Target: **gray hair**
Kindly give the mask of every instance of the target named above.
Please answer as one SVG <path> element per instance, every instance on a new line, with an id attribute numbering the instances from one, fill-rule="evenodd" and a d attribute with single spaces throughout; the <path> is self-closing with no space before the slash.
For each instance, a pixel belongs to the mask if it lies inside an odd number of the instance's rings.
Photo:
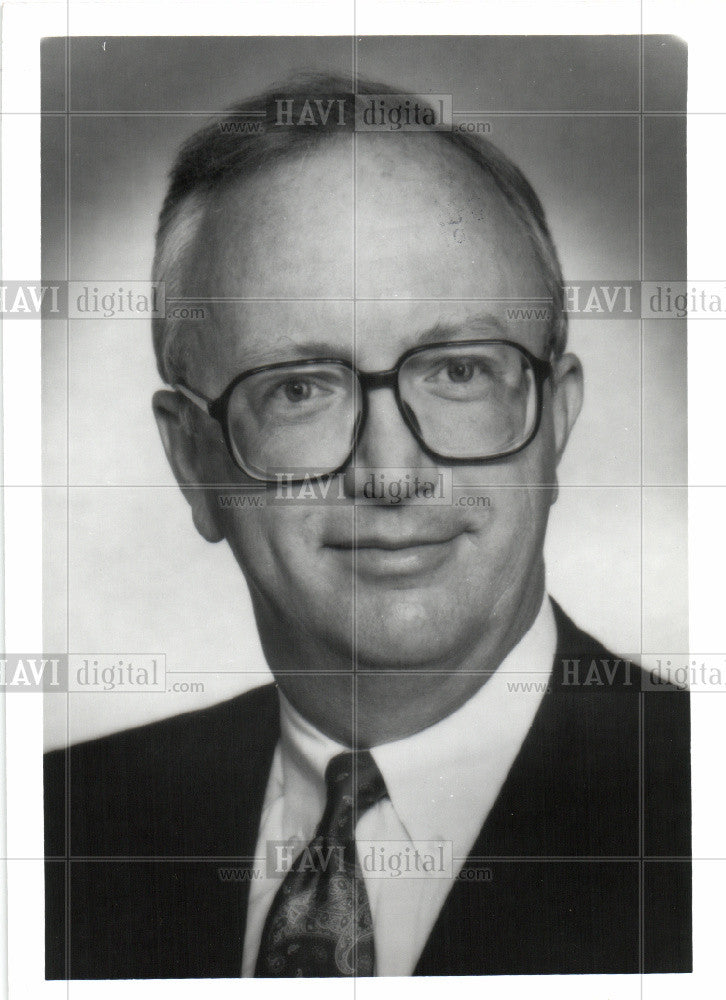
<path id="1" fill-rule="evenodd" d="M 332 115 L 327 123 L 289 128 L 236 129 L 237 121 L 269 107 L 280 94 L 299 103 L 345 95 L 345 121 L 351 121 L 355 112 L 363 110 L 371 94 L 399 94 L 403 91 L 372 81 L 359 82 L 355 94 L 350 94 L 350 79 L 317 74 L 301 76 L 235 105 L 189 138 L 182 146 L 171 171 L 168 191 L 159 217 L 152 280 L 165 283 L 166 298 L 183 298 L 194 257 L 194 243 L 213 196 L 225 187 L 306 152 L 341 132 Z M 520 169 L 493 144 L 479 135 L 456 131 L 438 131 L 433 134 L 474 161 L 495 184 L 520 221 L 534 249 L 552 304 L 549 348 L 556 358 L 564 351 L 567 335 L 567 319 L 560 263 L 539 198 Z M 173 383 L 184 376 L 189 365 L 190 339 L 197 330 L 194 320 L 162 317 L 153 320 L 153 339 L 158 369 L 165 382 Z"/>

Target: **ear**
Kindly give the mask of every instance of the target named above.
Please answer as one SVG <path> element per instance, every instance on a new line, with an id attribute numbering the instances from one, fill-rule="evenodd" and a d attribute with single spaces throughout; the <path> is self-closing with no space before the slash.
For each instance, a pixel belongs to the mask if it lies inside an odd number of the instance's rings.
<path id="1" fill-rule="evenodd" d="M 186 402 L 178 393 L 168 390 L 158 390 L 153 397 L 153 409 L 159 431 L 167 458 L 183 494 L 191 508 L 194 524 L 200 534 L 209 542 L 219 542 L 224 536 L 217 522 L 216 495 L 214 490 L 200 488 L 208 478 L 205 474 L 206 463 L 203 442 L 190 425 Z"/>
<path id="2" fill-rule="evenodd" d="M 581 410 L 583 399 L 583 374 L 581 362 L 576 355 L 567 353 L 553 363 L 552 385 L 553 389 L 553 413 L 556 459 L 558 464 L 563 454 L 573 427 Z"/>

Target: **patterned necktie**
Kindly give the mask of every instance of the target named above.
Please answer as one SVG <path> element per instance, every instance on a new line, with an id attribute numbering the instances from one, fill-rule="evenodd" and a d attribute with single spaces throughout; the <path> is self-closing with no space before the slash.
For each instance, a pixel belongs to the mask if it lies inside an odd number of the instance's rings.
<path id="1" fill-rule="evenodd" d="M 330 761 L 326 770 L 327 799 L 324 813 L 313 839 L 292 864 L 274 898 L 263 929 L 255 973 L 256 977 L 301 977 L 370 976 L 375 974 L 373 931 L 371 911 L 355 848 L 355 828 L 359 817 L 387 794 L 383 778 L 369 751 L 340 753 Z"/>

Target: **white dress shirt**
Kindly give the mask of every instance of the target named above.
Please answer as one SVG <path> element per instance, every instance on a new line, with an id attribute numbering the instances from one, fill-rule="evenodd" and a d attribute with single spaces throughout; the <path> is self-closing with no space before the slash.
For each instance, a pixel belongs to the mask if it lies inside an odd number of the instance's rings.
<path id="1" fill-rule="evenodd" d="M 461 707 L 432 726 L 406 738 L 374 747 L 371 752 L 385 780 L 388 796 L 361 816 L 356 828 L 356 839 L 362 868 L 373 921 L 377 976 L 411 976 L 441 909 L 493 805 L 530 728 L 551 674 L 556 646 L 556 629 L 551 604 L 546 595 L 533 625 L 485 684 Z M 312 839 L 325 807 L 325 769 L 332 756 L 349 749 L 324 735 L 306 721 L 280 692 L 281 737 L 275 752 L 262 812 L 250 890 L 241 975 L 253 976 L 265 918 L 281 881 L 279 877 L 266 877 L 266 843 L 294 838 L 306 843 Z M 411 858 L 416 842 L 444 842 L 453 854 L 453 870 L 444 877 L 416 877 L 370 872 L 370 847 L 364 841 L 386 844 Z"/>

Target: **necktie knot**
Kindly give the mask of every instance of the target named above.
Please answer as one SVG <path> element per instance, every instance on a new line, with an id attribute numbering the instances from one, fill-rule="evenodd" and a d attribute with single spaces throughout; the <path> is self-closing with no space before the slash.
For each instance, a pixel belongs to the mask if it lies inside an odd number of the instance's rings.
<path id="1" fill-rule="evenodd" d="M 366 750 L 344 752 L 332 758 L 326 769 L 325 777 L 327 792 L 326 808 L 318 830 L 320 836 L 352 840 L 356 823 L 365 812 L 386 796 L 387 792 L 384 780 L 370 752 Z"/>

